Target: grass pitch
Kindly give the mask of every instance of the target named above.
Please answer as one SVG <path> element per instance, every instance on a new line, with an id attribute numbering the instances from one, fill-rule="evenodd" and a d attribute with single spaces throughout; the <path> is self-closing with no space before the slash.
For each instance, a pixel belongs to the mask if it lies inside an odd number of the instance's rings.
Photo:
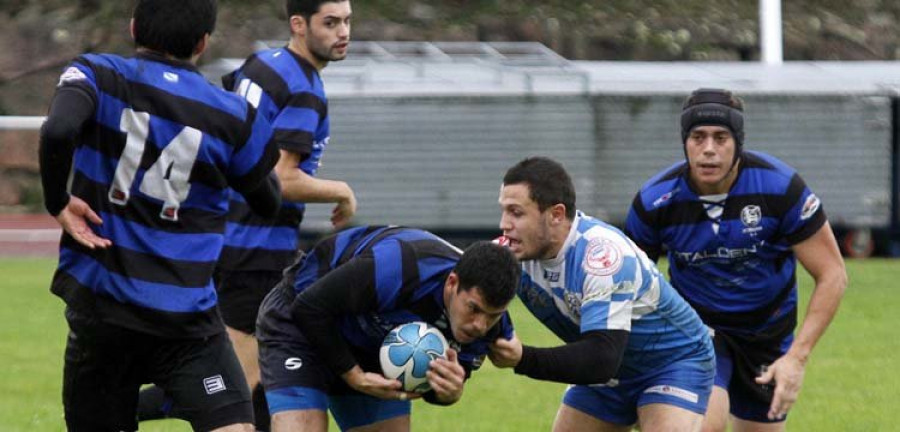
<path id="1" fill-rule="evenodd" d="M 900 320 L 895 315 L 900 306 L 900 260 L 873 260 L 847 262 L 850 282 L 838 315 L 814 352 L 807 368 L 802 393 L 788 419 L 787 429 L 800 431 L 895 430 L 900 416 L 895 406 L 900 382 L 900 339 L 894 331 Z M 55 265 L 54 259 L 2 259 L 0 263 L 0 293 L 4 294 L 0 307 L 0 360 L 0 430 L 6 432 L 23 431 L 63 431 L 61 392 L 62 361 L 66 332 L 62 301 L 49 293 L 48 288 Z M 487 364 L 467 384 L 463 399 L 452 407 L 434 407 L 420 401 L 413 404 L 413 431 L 549 431 L 565 385 L 530 380 Z M 511 310 L 520 338 L 527 344 L 552 347 L 560 342 L 536 321 L 516 300 Z M 171 432 L 190 431 L 188 424 L 173 419 L 142 424 L 141 431 Z M 812 285 L 809 277 L 801 271 L 801 315 L 805 307 Z"/>

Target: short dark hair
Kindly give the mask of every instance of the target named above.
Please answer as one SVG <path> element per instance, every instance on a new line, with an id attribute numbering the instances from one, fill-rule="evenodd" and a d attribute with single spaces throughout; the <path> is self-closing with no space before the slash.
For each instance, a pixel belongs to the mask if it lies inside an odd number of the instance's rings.
<path id="1" fill-rule="evenodd" d="M 216 0 L 138 0 L 132 16 L 134 20 L 134 37 L 136 45 L 170 55 L 180 59 L 187 59 L 192 56 L 197 45 L 207 34 L 212 34 L 216 23 L 217 5 Z"/>
<path id="2" fill-rule="evenodd" d="M 350 0 L 286 0 L 285 8 L 288 18 L 294 15 L 298 15 L 303 16 L 308 23 L 311 16 L 319 12 L 319 10 L 322 4 L 331 2 L 336 3 Z"/>
<path id="3" fill-rule="evenodd" d="M 475 287 L 479 288 L 482 296 L 487 304 L 493 307 L 499 308 L 507 305 L 513 298 L 520 279 L 521 271 L 519 262 L 508 248 L 486 241 L 479 241 L 468 247 L 454 269 L 459 279 L 459 285 L 458 290 L 465 292 Z"/>
<path id="4" fill-rule="evenodd" d="M 574 221 L 575 211 L 576 195 L 573 183 L 565 168 L 558 162 L 546 157 L 529 157 L 519 162 L 508 170 L 503 179 L 503 185 L 528 184 L 530 191 L 530 198 L 537 203 L 539 210 L 543 211 L 556 204 L 562 204 L 566 207 L 566 218 Z"/>

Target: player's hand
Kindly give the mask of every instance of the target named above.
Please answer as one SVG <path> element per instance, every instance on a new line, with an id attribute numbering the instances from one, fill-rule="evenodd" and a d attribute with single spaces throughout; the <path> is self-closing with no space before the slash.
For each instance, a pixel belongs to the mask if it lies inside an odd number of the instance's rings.
<path id="1" fill-rule="evenodd" d="M 448 349 L 447 354 L 447 359 L 440 358 L 433 360 L 429 363 L 429 369 L 426 374 L 427 379 L 438 400 L 443 403 L 452 404 L 459 400 L 462 396 L 465 379 L 465 371 L 458 361 L 458 353 L 453 349 Z"/>
<path id="2" fill-rule="evenodd" d="M 94 249 L 99 248 L 103 249 L 112 245 L 111 241 L 105 238 L 98 236 L 91 228 L 88 223 L 99 225 L 103 223 L 102 219 L 93 211 L 87 203 L 76 196 L 72 195 L 67 205 L 56 217 L 58 222 L 62 228 L 79 243 L 90 249 Z"/>
<path id="3" fill-rule="evenodd" d="M 331 222 L 336 229 L 342 228 L 348 224 L 356 212 L 357 204 L 354 192 L 349 186 L 344 183 L 346 190 L 344 198 L 339 201 L 332 211 Z"/>
<path id="4" fill-rule="evenodd" d="M 522 354 L 522 343 L 514 333 L 511 339 L 498 338 L 491 344 L 490 349 L 489 358 L 494 365 L 499 368 L 508 368 L 517 366 L 521 360 Z"/>
<path id="5" fill-rule="evenodd" d="M 775 383 L 774 396 L 768 414 L 769 420 L 779 420 L 785 417 L 797 399 L 801 388 L 805 370 L 805 366 L 803 362 L 790 354 L 786 354 L 778 359 L 766 369 L 767 370 L 754 380 L 759 384 L 771 383 L 774 379 Z"/>
<path id="6" fill-rule="evenodd" d="M 418 393 L 402 391 L 402 382 L 395 380 L 390 380 L 377 373 L 365 372 L 358 365 L 349 371 L 344 373 L 342 377 L 349 386 L 355 390 L 381 399 L 394 400 L 409 400 L 421 397 Z"/>

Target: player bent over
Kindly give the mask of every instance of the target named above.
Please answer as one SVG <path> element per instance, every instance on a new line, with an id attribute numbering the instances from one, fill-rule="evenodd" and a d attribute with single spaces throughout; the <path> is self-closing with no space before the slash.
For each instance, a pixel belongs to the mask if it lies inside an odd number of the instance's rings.
<path id="1" fill-rule="evenodd" d="M 493 340 L 512 337 L 512 324 L 506 312 L 520 274 L 518 263 L 509 250 L 487 242 L 476 243 L 463 252 L 429 232 L 403 227 L 374 226 L 349 229 L 323 240 L 287 271 L 285 279 L 264 299 L 258 322 L 262 379 L 271 413 L 273 431 L 325 431 L 329 408 L 341 429 L 392 431 L 409 430 L 410 400 L 420 395 L 402 391 L 400 381 L 387 379 L 380 374 L 379 349 L 388 332 L 401 323 L 424 321 L 438 328 L 450 344 L 449 358 L 432 360 L 427 377 L 432 390 L 421 395 L 429 403 L 448 405 L 460 400 L 465 380 L 480 366 Z"/>

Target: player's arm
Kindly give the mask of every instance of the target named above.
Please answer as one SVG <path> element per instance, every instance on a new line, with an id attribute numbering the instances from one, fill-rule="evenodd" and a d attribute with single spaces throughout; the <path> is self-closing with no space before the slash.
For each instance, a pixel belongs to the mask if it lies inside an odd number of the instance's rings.
<path id="1" fill-rule="evenodd" d="M 657 262 L 662 253 L 662 247 L 659 241 L 659 237 L 653 225 L 653 221 L 643 204 L 641 192 L 638 192 L 633 200 L 626 218 L 625 233 L 641 250 L 643 250 L 652 261 Z"/>
<path id="2" fill-rule="evenodd" d="M 281 189 L 277 176 L 272 172 L 259 185 L 259 186 L 243 195 L 249 207 L 256 213 L 264 217 L 274 217 L 278 212 L 281 205 Z"/>
<path id="3" fill-rule="evenodd" d="M 298 295 L 292 305 L 292 317 L 306 337 L 322 357 L 324 362 L 353 389 L 382 399 L 397 399 L 402 392 L 404 398 L 411 398 L 415 396 L 401 391 L 401 383 L 396 380 L 389 380 L 381 375 L 363 371 L 351 351 L 349 346 L 340 333 L 338 322 L 339 316 L 354 315 L 377 309 L 377 302 L 375 288 L 375 260 L 369 255 L 362 255 L 355 258 L 331 271 Z"/>
<path id="4" fill-rule="evenodd" d="M 49 213 L 55 217 L 63 229 L 78 242 L 88 248 L 107 248 L 112 242 L 97 235 L 87 223 L 102 224 L 102 220 L 85 201 L 68 193 L 67 183 L 71 168 L 76 139 L 83 125 L 93 115 L 96 105 L 94 93 L 85 85 L 64 85 L 58 88 L 50 107 L 47 119 L 41 129 L 39 143 L 39 160 L 45 207 Z"/>
<path id="5" fill-rule="evenodd" d="M 230 187 L 244 196 L 252 210 L 263 217 L 274 217 L 281 206 L 281 197 L 277 180 L 271 173 L 278 160 L 278 151 L 274 137 L 273 130 L 269 124 L 251 104 L 245 102 L 247 111 L 246 119 L 243 125 L 242 134 L 247 138 L 236 146 L 237 150 L 233 156 L 228 171 L 228 183 Z"/>
<path id="6" fill-rule="evenodd" d="M 768 368 L 767 372 L 756 380 L 762 384 L 774 379 L 776 383 L 775 393 L 769 414 L 770 418 L 779 418 L 784 416 L 795 402 L 802 384 L 805 365 L 811 352 L 836 314 L 847 283 L 847 277 L 844 263 L 830 225 L 826 221 L 811 237 L 796 244 L 792 248 L 798 259 L 814 280 L 815 286 L 808 305 L 806 315 L 794 341 L 787 353 Z"/>
<path id="7" fill-rule="evenodd" d="M 607 382 L 614 377 L 620 366 L 628 339 L 628 332 L 624 330 L 597 330 L 583 333 L 579 339 L 561 346 L 550 348 L 540 348 L 522 345 L 521 341 L 515 336 L 511 340 L 499 339 L 492 345 L 490 358 L 496 367 L 513 367 L 515 372 L 536 379 L 572 384 L 598 384 Z"/>
<path id="8" fill-rule="evenodd" d="M 337 203 L 332 212 L 331 222 L 337 227 L 345 225 L 355 213 L 357 204 L 354 192 L 346 182 L 316 178 L 305 173 L 299 166 L 303 156 L 299 153 L 281 148 L 280 157 L 275 169 L 282 186 L 282 198 L 291 201 L 311 203 Z"/>

